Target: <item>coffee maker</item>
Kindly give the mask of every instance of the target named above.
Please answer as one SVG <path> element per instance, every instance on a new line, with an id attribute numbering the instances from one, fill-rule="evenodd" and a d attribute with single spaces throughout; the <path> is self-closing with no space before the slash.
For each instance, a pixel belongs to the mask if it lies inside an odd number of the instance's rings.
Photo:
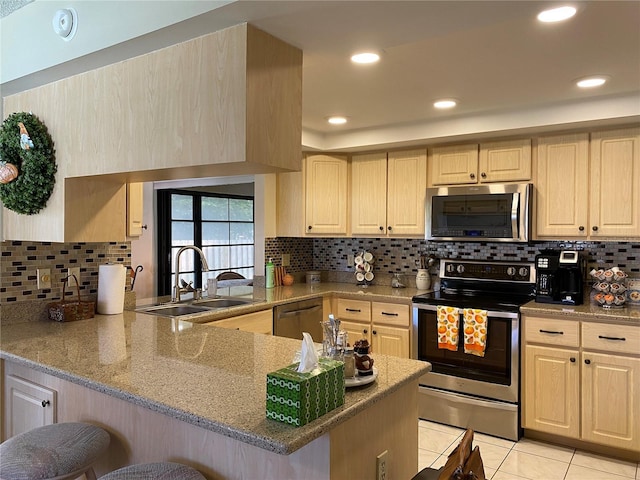
<path id="1" fill-rule="evenodd" d="M 579 305 L 583 304 L 584 286 L 584 272 L 587 260 L 579 252 L 571 250 L 556 251 L 552 250 L 545 250 L 535 257 L 536 272 L 536 302 L 572 305 Z"/>

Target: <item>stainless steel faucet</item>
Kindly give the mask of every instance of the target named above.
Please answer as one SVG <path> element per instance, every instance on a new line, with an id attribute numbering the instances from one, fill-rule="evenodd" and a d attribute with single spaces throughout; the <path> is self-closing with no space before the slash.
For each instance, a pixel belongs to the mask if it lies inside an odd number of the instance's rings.
<path id="1" fill-rule="evenodd" d="M 175 284 L 173 290 L 172 302 L 180 302 L 181 298 L 181 293 L 185 293 L 194 290 L 188 288 L 188 285 L 185 289 L 180 286 L 180 256 L 182 252 L 189 249 L 193 250 L 199 254 L 201 259 L 203 271 L 209 271 L 209 267 L 205 256 L 201 249 L 195 246 L 188 245 L 190 246 L 185 246 L 179 249 L 176 255 L 175 262 L 176 267 L 175 278 Z"/>

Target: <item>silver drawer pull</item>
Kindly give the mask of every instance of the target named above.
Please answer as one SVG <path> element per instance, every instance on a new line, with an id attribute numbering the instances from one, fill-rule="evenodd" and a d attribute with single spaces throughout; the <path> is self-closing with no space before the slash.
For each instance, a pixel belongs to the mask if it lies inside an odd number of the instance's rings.
<path id="1" fill-rule="evenodd" d="M 602 339 L 618 341 L 626 341 L 626 338 L 622 337 L 611 337 L 599 335 L 598 338 Z"/>
<path id="2" fill-rule="evenodd" d="M 552 331 L 540 329 L 539 331 L 542 333 L 552 334 L 559 335 L 563 335 L 564 332 L 560 331 Z"/>
<path id="3" fill-rule="evenodd" d="M 346 311 L 351 312 L 360 313 L 361 311 L 361 309 L 354 309 L 346 308 Z"/>
<path id="4" fill-rule="evenodd" d="M 382 315 L 391 316 L 397 316 L 400 314 L 396 313 L 390 313 L 382 311 L 381 313 Z"/>

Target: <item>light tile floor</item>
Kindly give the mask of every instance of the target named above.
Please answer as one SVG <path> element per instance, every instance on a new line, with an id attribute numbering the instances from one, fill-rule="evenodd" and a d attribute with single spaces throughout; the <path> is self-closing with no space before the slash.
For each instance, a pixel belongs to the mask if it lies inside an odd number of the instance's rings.
<path id="1" fill-rule="evenodd" d="M 640 463 L 620 460 L 574 449 L 522 438 L 518 443 L 475 432 L 473 446 L 479 445 L 487 479 L 498 480 L 640 480 Z M 420 420 L 419 425 L 419 470 L 426 467 L 439 468 L 446 462 L 447 457 L 460 441 L 464 432 L 462 429 Z"/>

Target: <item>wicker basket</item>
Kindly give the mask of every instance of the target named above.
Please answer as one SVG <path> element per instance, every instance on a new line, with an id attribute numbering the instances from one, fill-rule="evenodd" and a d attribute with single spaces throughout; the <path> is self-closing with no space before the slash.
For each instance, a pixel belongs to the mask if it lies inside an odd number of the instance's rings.
<path id="1" fill-rule="evenodd" d="M 66 287 L 70 276 L 63 278 L 63 285 L 62 300 L 58 302 L 48 303 L 48 315 L 50 320 L 61 322 L 65 322 L 89 319 L 94 317 L 95 309 L 95 302 L 91 301 L 82 301 L 80 297 L 79 283 L 75 275 L 71 275 L 75 280 L 78 295 L 77 300 L 65 300 Z"/>

